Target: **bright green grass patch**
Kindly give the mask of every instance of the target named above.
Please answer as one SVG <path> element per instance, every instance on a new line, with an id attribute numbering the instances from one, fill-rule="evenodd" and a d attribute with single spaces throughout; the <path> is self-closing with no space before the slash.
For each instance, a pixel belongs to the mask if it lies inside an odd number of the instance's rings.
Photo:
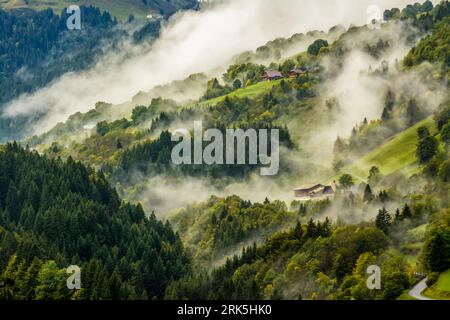
<path id="1" fill-rule="evenodd" d="M 199 103 L 200 106 L 213 106 L 226 98 L 224 97 L 233 97 L 244 98 L 242 97 L 254 98 L 270 90 L 273 86 L 279 84 L 282 79 L 279 80 L 260 82 L 256 84 L 243 88 L 237 90 L 230 93 L 226 95 L 210 99 Z"/>
<path id="2" fill-rule="evenodd" d="M 350 174 L 360 181 L 365 181 L 372 166 L 377 166 L 384 175 L 400 172 L 408 176 L 410 176 L 420 171 L 420 167 L 417 162 L 416 153 L 416 148 L 418 141 L 417 129 L 422 126 L 427 127 L 433 135 L 437 131 L 431 116 L 392 137 L 376 149 L 366 155 L 354 164 L 343 169 L 342 171 Z"/>
<path id="3" fill-rule="evenodd" d="M 424 292 L 424 295 L 433 299 L 442 300 L 450 300 L 450 269 L 440 274 L 438 281 Z"/>
<path id="4" fill-rule="evenodd" d="M 437 289 L 441 291 L 448 292 L 450 293 L 450 269 L 440 274 L 437 284 Z"/>

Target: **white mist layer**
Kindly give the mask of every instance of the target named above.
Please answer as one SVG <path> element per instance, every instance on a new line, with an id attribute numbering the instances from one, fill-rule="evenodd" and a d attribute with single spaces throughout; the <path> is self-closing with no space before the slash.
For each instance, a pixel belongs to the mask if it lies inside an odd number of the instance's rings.
<path id="1" fill-rule="evenodd" d="M 152 47 L 124 44 L 120 52 L 111 53 L 104 57 L 91 70 L 65 74 L 50 85 L 30 95 L 24 95 L 7 105 L 4 116 L 29 115 L 38 112 L 46 113 L 45 118 L 34 126 L 34 133 L 42 133 L 75 112 L 85 112 L 93 107 L 97 101 L 104 101 L 116 104 L 130 100 L 137 92 L 149 90 L 154 86 L 185 78 L 193 73 L 206 72 L 226 67 L 232 57 L 244 51 L 251 50 L 277 37 L 288 37 L 294 33 L 305 32 L 316 29 L 327 30 L 334 25 L 365 24 L 368 20 L 367 7 L 376 4 L 382 8 L 401 7 L 414 1 L 404 0 L 393 1 L 389 0 L 320 0 L 285 0 L 281 2 L 269 0 L 234 0 L 206 8 L 198 12 L 184 12 L 174 16 L 163 29 L 160 37 Z"/>

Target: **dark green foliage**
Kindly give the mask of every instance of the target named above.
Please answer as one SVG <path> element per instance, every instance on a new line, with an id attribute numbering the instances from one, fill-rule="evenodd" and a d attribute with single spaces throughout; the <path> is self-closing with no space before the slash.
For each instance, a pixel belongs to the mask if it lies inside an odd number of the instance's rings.
<path id="1" fill-rule="evenodd" d="M 403 218 L 406 219 L 411 219 L 412 217 L 412 213 L 410 208 L 407 203 L 406 205 L 405 203 L 404 209 L 403 207 L 402 214 L 401 212 Z"/>
<path id="2" fill-rule="evenodd" d="M 439 144 L 436 138 L 429 136 L 419 141 L 416 152 L 417 157 L 421 163 L 425 163 L 429 162 L 438 151 L 438 146 Z"/>
<path id="3" fill-rule="evenodd" d="M 327 41 L 322 39 L 317 39 L 319 40 L 314 41 L 308 48 L 307 50 L 308 54 L 316 56 L 319 54 L 321 48 L 326 47 L 328 47 L 328 43 Z"/>
<path id="4" fill-rule="evenodd" d="M 383 110 L 381 118 L 383 121 L 387 121 L 391 119 L 391 115 L 389 110 L 385 107 Z"/>
<path id="5" fill-rule="evenodd" d="M 226 177 L 232 177 L 241 179 L 247 177 L 251 172 L 260 167 L 260 164 L 249 164 L 248 157 L 248 152 L 246 152 L 247 159 L 246 164 L 237 164 L 232 166 L 224 164 L 215 164 L 211 165 L 205 164 L 190 164 L 174 165 L 171 160 L 171 151 L 178 142 L 173 142 L 171 133 L 167 131 L 163 131 L 157 139 L 140 144 L 138 144 L 127 150 L 121 156 L 118 170 L 115 173 L 113 179 L 120 178 L 126 183 L 128 173 L 134 170 L 138 170 L 149 175 L 157 175 L 163 168 L 166 173 L 181 174 L 192 176 L 206 176 L 215 178 Z M 268 139 L 270 139 L 270 129 L 279 129 L 280 144 L 292 148 L 293 144 L 287 129 L 267 124 L 259 124 L 248 128 L 241 127 L 244 131 L 248 129 L 268 129 Z M 165 119 L 168 120 L 164 112 L 152 123 L 152 128 Z M 225 125 L 220 123 L 216 123 L 218 129 L 222 131 L 225 138 Z M 224 149 L 223 154 L 226 155 L 226 143 L 224 142 Z M 204 142 L 203 148 L 210 143 Z M 235 157 L 236 155 L 237 142 L 235 145 Z M 193 138 L 191 149 L 193 150 Z M 270 146 L 270 140 L 268 140 L 268 145 Z M 190 163 L 194 163 L 192 158 Z"/>
<path id="6" fill-rule="evenodd" d="M 388 246 L 388 240 L 381 230 L 371 227 L 362 227 L 350 226 L 334 229 L 327 218 L 324 222 L 310 221 L 305 225 L 298 223 L 290 230 L 273 235 L 260 247 L 253 246 L 244 249 L 240 257 L 236 256 L 227 260 L 223 266 L 213 270 L 210 278 L 203 277 L 201 281 L 196 282 L 190 277 L 172 283 L 168 288 L 166 298 L 211 299 L 278 299 L 296 299 L 301 296 L 310 298 L 315 295 L 319 289 L 317 276 L 323 279 L 323 276 L 337 278 L 332 290 L 336 289 L 336 285 L 341 283 L 342 279 L 351 274 L 353 268 L 360 255 L 369 253 L 374 254 L 379 254 Z M 321 293 L 320 298 L 330 298 L 326 294 Z"/>
<path id="7" fill-rule="evenodd" d="M 201 99 L 206 100 L 225 95 L 233 91 L 235 89 L 234 88 L 228 85 L 220 85 L 218 80 L 215 78 L 209 81 L 208 81 L 206 93 L 205 93 Z"/>
<path id="8" fill-rule="evenodd" d="M 234 275 L 237 270 L 247 273 L 244 269 L 248 266 L 263 261 L 269 261 L 288 253 L 292 254 L 299 250 L 306 241 L 316 239 L 319 237 L 329 237 L 331 234 L 331 225 L 328 219 L 323 222 L 318 222 L 310 221 L 307 226 L 297 225 L 289 231 L 278 233 L 268 239 L 263 246 L 258 248 L 255 243 L 252 247 L 244 247 L 240 256 L 235 255 L 231 258 L 227 259 L 224 265 L 213 270 L 211 274 L 211 278 L 204 279 L 202 283 L 196 283 L 192 282 L 190 277 L 174 283 L 168 288 L 166 298 L 173 299 L 178 299 L 183 297 L 191 299 L 248 299 L 253 300 L 262 299 L 263 293 L 261 288 L 258 282 L 255 278 L 254 270 L 248 270 L 249 275 L 244 275 L 237 277 Z M 187 287 L 188 282 L 193 288 L 190 289 L 192 295 L 188 296 L 182 294 L 187 291 L 178 289 Z M 281 293 L 272 297 L 274 299 L 283 297 Z M 302 232 L 303 229 L 309 230 L 309 232 Z"/>
<path id="9" fill-rule="evenodd" d="M 443 127 L 441 131 L 441 138 L 447 146 L 450 145 L 450 121 L 444 126 Z"/>
<path id="10" fill-rule="evenodd" d="M 381 190 L 378 196 L 379 201 L 383 203 L 387 202 L 389 199 L 388 193 L 384 190 L 382 192 Z"/>
<path id="11" fill-rule="evenodd" d="M 233 83 L 233 89 L 236 90 L 241 88 L 242 86 L 242 81 L 239 79 L 235 79 Z"/>
<path id="12" fill-rule="evenodd" d="M 450 120 L 450 104 L 448 101 L 447 103 L 441 104 L 434 114 L 434 119 L 436 123 L 438 130 L 441 130 Z"/>
<path id="13" fill-rule="evenodd" d="M 385 233 L 387 233 L 391 224 L 392 220 L 392 219 L 388 211 L 384 208 L 383 208 L 379 210 L 379 211 L 375 221 L 376 227 L 381 230 Z"/>
<path id="14" fill-rule="evenodd" d="M 111 188 L 102 173 L 98 173 L 69 158 L 66 163 L 59 160 L 49 160 L 14 144 L 8 144 L 0 152 L 0 248 L 0 275 L 12 277 L 13 298 L 88 299 L 123 299 L 143 297 L 144 292 L 150 297 L 162 298 L 169 281 L 181 277 L 189 268 L 189 261 L 185 255 L 179 238 L 168 225 L 158 221 L 154 215 L 146 217 L 140 205 L 133 205 L 121 202 L 115 190 Z M 76 292 L 64 290 L 67 277 L 64 270 L 71 264 L 79 265 L 82 270 L 82 291 Z M 32 276 L 39 273 L 39 277 Z"/>
<path id="15" fill-rule="evenodd" d="M 124 119 L 117 120 L 111 123 L 106 122 L 106 121 L 99 122 L 96 127 L 96 131 L 98 135 L 103 136 L 107 134 L 108 132 L 119 129 L 125 129 L 131 126 L 131 124 L 127 119 L 123 118 Z"/>
<path id="16" fill-rule="evenodd" d="M 353 177 L 351 175 L 347 174 L 343 174 L 339 179 L 339 183 L 342 187 L 346 189 L 352 187 L 354 184 Z"/>
<path id="17" fill-rule="evenodd" d="M 450 43 L 449 39 L 450 35 L 450 18 L 447 16 L 443 21 L 436 25 L 432 34 L 420 41 L 418 45 L 411 50 L 409 54 L 405 57 L 404 62 L 405 66 L 410 67 L 417 65 L 425 61 L 439 63 L 447 70 L 450 68 Z M 447 10 L 449 5 L 446 0 Z"/>
<path id="18" fill-rule="evenodd" d="M 63 69 L 58 72 L 55 68 L 42 74 L 34 73 L 32 82 L 26 81 L 15 82 L 13 75 L 22 67 L 26 65 L 29 72 L 33 72 L 34 68 L 38 68 L 43 61 L 51 58 L 51 50 L 68 48 L 72 49 L 69 39 L 61 40 L 68 35 L 66 24 L 68 15 L 64 9 L 60 16 L 54 14 L 51 8 L 43 11 L 21 10 L 4 11 L 0 10 L 0 21 L 2 25 L 0 36 L 0 77 L 1 89 L 0 94 L 1 102 L 5 102 L 17 94 L 46 83 L 57 75 L 67 71 L 67 66 L 57 65 Z M 98 8 L 88 7 L 81 7 L 81 13 L 83 17 L 83 27 L 94 33 L 97 41 L 107 29 L 113 27 L 115 23 L 107 12 L 101 13 Z M 77 44 L 85 50 L 93 49 L 96 45 L 87 35 L 86 38 L 80 37 Z M 80 56 L 76 57 L 76 62 L 86 66 L 87 61 L 82 61 L 89 56 L 81 58 L 81 52 L 75 50 Z M 64 64 L 68 62 L 58 56 L 59 62 Z M 90 28 L 95 26 L 95 30 Z"/>
<path id="19" fill-rule="evenodd" d="M 437 272 L 442 272 L 447 270 L 450 266 L 450 230 L 448 226 L 444 227 L 438 227 L 432 231 L 427 239 L 424 249 L 424 256 L 426 265 L 430 271 Z"/>
<path id="20" fill-rule="evenodd" d="M 406 273 L 401 271 L 397 271 L 389 274 L 385 277 L 384 282 L 385 280 L 385 285 L 383 289 L 383 298 L 386 300 L 394 300 L 401 295 L 404 290 L 410 287 L 409 279 Z"/>
<path id="21" fill-rule="evenodd" d="M 263 74 L 265 70 L 265 66 L 251 63 L 245 63 L 241 64 L 237 64 L 229 66 L 226 73 L 223 76 L 223 78 L 226 83 L 233 84 L 233 89 L 235 90 L 240 88 L 248 82 L 254 84 L 260 81 Z M 238 86 L 239 82 L 242 85 Z"/>
<path id="22" fill-rule="evenodd" d="M 423 139 L 430 136 L 430 133 L 427 127 L 419 127 L 417 133 L 418 131 L 419 140 L 422 139 Z"/>
<path id="23" fill-rule="evenodd" d="M 30 93 L 46 85 L 58 77 L 67 72 L 83 69 L 91 65 L 96 57 L 104 52 L 100 45 L 102 39 L 114 39 L 123 36 L 122 31 L 110 32 L 117 22 L 106 12 L 100 12 L 98 8 L 81 6 L 82 24 L 82 30 L 67 30 L 66 22 L 68 15 L 64 9 L 60 15 L 55 14 L 51 9 L 40 11 L 35 11 L 28 9 L 20 9 L 8 11 L 0 10 L 0 111 L 3 104 L 23 93 Z M 41 115 L 38 113 L 33 116 L 13 119 L 0 119 L 0 137 L 20 137 L 30 120 Z"/>
<path id="24" fill-rule="evenodd" d="M 364 191 L 363 201 L 366 202 L 371 202 L 374 198 L 372 191 L 372 190 L 369 184 L 367 184 Z"/>
<path id="25" fill-rule="evenodd" d="M 137 31 L 133 34 L 133 38 L 136 43 L 140 43 L 144 41 L 151 41 L 155 39 L 159 36 L 161 27 L 161 21 L 157 20 L 149 22 L 147 22 L 144 27 L 143 27 Z"/>

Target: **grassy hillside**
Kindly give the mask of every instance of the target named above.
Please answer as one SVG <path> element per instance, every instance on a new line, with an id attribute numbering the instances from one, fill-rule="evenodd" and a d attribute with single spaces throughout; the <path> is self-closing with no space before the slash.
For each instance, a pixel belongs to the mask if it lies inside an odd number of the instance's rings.
<path id="1" fill-rule="evenodd" d="M 0 6 L 5 9 L 29 7 L 38 10 L 42 10 L 50 7 L 55 9 L 58 13 L 64 8 L 72 4 L 83 5 L 91 5 L 110 12 L 113 15 L 122 20 L 127 19 L 130 14 L 132 14 L 136 17 L 140 18 L 144 18 L 149 14 L 158 14 L 169 15 L 180 9 L 193 8 L 196 4 L 196 0 L 177 0 L 173 1 L 161 0 L 149 0 L 146 5 L 143 0 L 80 0 L 76 1 L 64 0 L 0 0 Z"/>
<path id="2" fill-rule="evenodd" d="M 408 176 L 418 172 L 419 168 L 416 157 L 416 146 L 418 142 L 417 129 L 422 126 L 427 127 L 433 135 L 436 131 L 432 117 L 428 117 L 415 125 L 399 133 L 388 140 L 382 145 L 366 155 L 358 161 L 342 170 L 351 174 L 359 180 L 365 180 L 371 167 L 376 166 L 380 169 L 381 173 L 386 175 L 396 172 L 401 172 Z"/>
<path id="3" fill-rule="evenodd" d="M 268 91 L 275 85 L 279 84 L 282 79 L 278 80 L 260 82 L 250 86 L 236 90 L 226 95 L 214 98 L 204 101 L 199 104 L 201 106 L 213 106 L 227 97 L 233 97 L 244 98 L 242 97 L 254 98 Z"/>
<path id="4" fill-rule="evenodd" d="M 441 300 L 450 300 L 450 269 L 440 274 L 438 280 L 435 284 L 425 291 L 425 295 L 431 298 Z"/>

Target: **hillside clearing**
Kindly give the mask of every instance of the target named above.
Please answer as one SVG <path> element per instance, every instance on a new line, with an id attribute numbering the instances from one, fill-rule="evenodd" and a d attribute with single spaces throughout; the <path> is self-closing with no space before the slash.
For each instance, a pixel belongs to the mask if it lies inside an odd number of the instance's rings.
<path id="1" fill-rule="evenodd" d="M 365 181 L 369 171 L 372 166 L 377 166 L 380 170 L 382 174 L 387 175 L 398 172 L 410 176 L 420 171 L 420 167 L 417 163 L 416 154 L 416 146 L 418 142 L 417 129 L 422 126 L 427 127 L 433 135 L 436 131 L 434 124 L 433 118 L 430 116 L 411 127 L 395 135 L 389 139 L 379 147 L 366 155 L 355 163 L 343 169 L 342 171 L 350 174 L 361 181 Z"/>
<path id="2" fill-rule="evenodd" d="M 243 88 L 237 90 L 230 93 L 229 94 L 203 101 L 198 104 L 200 106 L 213 106 L 226 98 L 224 97 L 235 97 L 242 98 L 246 97 L 250 98 L 254 98 L 268 91 L 275 85 L 279 84 L 283 79 L 278 80 L 262 82 Z"/>

